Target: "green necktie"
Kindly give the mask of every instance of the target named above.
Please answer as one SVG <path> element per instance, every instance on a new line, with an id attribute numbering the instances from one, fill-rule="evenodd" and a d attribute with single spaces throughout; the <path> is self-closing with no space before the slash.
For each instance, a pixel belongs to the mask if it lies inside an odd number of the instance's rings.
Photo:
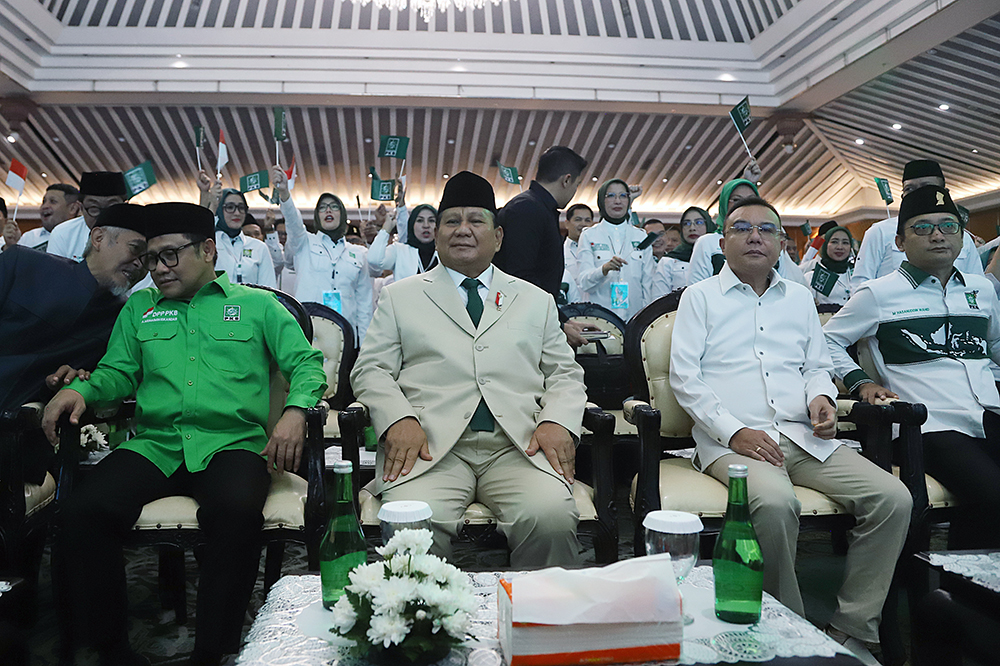
<path id="1" fill-rule="evenodd" d="M 474 278 L 465 278 L 460 285 L 468 292 L 467 310 L 474 325 L 478 327 L 484 308 L 483 303 L 478 291 L 481 282 Z M 493 432 L 495 425 L 495 421 L 483 397 L 482 398 L 469 423 L 471 430 L 479 432 Z"/>

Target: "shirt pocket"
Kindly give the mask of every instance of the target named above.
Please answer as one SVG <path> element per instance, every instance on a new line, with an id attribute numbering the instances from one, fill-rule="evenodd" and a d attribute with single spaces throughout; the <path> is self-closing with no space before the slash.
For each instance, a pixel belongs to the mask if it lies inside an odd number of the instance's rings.
<path id="1" fill-rule="evenodd" d="M 176 337 L 178 332 L 178 324 L 174 322 L 169 324 L 153 323 L 142 325 L 138 328 L 136 335 L 138 340 L 142 357 L 142 367 L 144 371 L 158 370 L 169 365 L 178 352 L 177 345 L 172 342 Z"/>
<path id="2" fill-rule="evenodd" d="M 207 365 L 221 372 L 241 376 L 249 374 L 248 365 L 248 359 L 254 355 L 251 346 L 254 337 L 252 328 L 245 324 L 229 323 L 211 325 L 208 332 L 211 339 L 211 348 L 202 350 Z"/>

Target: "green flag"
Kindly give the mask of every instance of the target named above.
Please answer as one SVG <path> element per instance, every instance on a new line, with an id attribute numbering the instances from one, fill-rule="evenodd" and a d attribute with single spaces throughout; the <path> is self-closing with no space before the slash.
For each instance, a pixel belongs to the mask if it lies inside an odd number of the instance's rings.
<path id="1" fill-rule="evenodd" d="M 880 196 L 887 205 L 893 202 L 893 198 L 888 179 L 875 177 L 875 180 Z"/>
<path id="2" fill-rule="evenodd" d="M 287 125 L 286 116 L 284 108 L 277 107 L 273 109 L 274 117 L 274 137 L 275 141 L 285 141 L 287 138 Z"/>
<path id="3" fill-rule="evenodd" d="M 751 111 L 748 97 L 746 97 L 730 111 L 730 115 L 741 135 L 751 124 Z"/>
<path id="4" fill-rule="evenodd" d="M 395 196 L 396 180 L 381 180 L 373 176 L 371 190 L 371 199 L 379 201 L 392 201 Z"/>
<path id="5" fill-rule="evenodd" d="M 203 126 L 195 126 L 195 142 L 196 148 L 200 149 L 203 148 L 205 142 L 206 136 L 205 130 Z"/>
<path id="6" fill-rule="evenodd" d="M 139 165 L 132 168 L 124 172 L 124 178 L 126 182 L 127 190 L 127 198 L 131 198 L 137 194 L 144 191 L 157 182 L 156 180 L 151 161 L 147 160 Z"/>
<path id="7" fill-rule="evenodd" d="M 811 235 L 811 224 L 807 221 L 800 226 L 800 230 L 806 238 L 808 240 Z"/>
<path id="8" fill-rule="evenodd" d="M 405 159 L 408 148 L 409 138 L 404 136 L 385 135 L 381 135 L 378 157 L 392 157 L 401 159 Z"/>
<path id="9" fill-rule="evenodd" d="M 510 167 L 502 165 L 498 160 L 497 165 L 500 171 L 501 178 L 507 182 L 513 184 L 519 184 L 519 175 L 516 167 Z"/>
<path id="10" fill-rule="evenodd" d="M 267 170 L 262 170 L 257 172 L 251 173 L 240 178 L 240 191 L 244 193 L 256 190 L 260 190 L 268 187 L 269 183 L 269 176 Z"/>

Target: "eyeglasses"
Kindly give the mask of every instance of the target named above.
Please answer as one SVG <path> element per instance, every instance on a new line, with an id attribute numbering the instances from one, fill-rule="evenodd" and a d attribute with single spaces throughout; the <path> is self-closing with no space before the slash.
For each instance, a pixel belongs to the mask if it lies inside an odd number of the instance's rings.
<path id="1" fill-rule="evenodd" d="M 917 236 L 928 236 L 932 235 L 935 229 L 939 230 L 944 235 L 955 235 L 961 230 L 961 226 L 958 222 L 952 221 L 948 221 L 937 224 L 931 223 L 918 223 L 909 227 Z"/>
<path id="2" fill-rule="evenodd" d="M 99 216 L 101 212 L 105 210 L 116 204 L 110 204 L 107 206 L 98 206 L 94 205 L 84 208 L 84 210 L 90 218 L 95 218 Z"/>
<path id="3" fill-rule="evenodd" d="M 324 204 L 319 204 L 316 209 L 321 212 L 331 212 L 339 210 L 339 207 L 334 203 L 328 203 Z"/>
<path id="4" fill-rule="evenodd" d="M 234 212 L 246 213 L 248 209 L 246 205 L 242 204 L 228 203 L 223 206 L 223 210 L 228 213 L 236 213 Z"/>
<path id="5" fill-rule="evenodd" d="M 613 199 L 628 200 L 629 198 L 629 193 L 616 193 L 608 192 L 605 196 L 606 199 L 615 200 Z"/>
<path id="6" fill-rule="evenodd" d="M 777 224 L 771 223 L 764 223 L 756 225 L 743 221 L 735 221 L 727 230 L 727 232 L 737 236 L 749 236 L 755 228 L 762 238 L 773 239 L 781 232 Z"/>
<path id="7" fill-rule="evenodd" d="M 699 219 L 700 220 L 694 220 L 682 221 L 681 224 L 682 227 L 687 227 L 704 226 L 707 224 L 704 220 Z"/>
<path id="8" fill-rule="evenodd" d="M 144 267 L 149 271 L 155 270 L 158 264 L 162 262 L 166 268 L 171 268 L 176 267 L 179 262 L 179 252 L 184 249 L 199 244 L 196 242 L 190 242 L 190 243 L 174 248 L 164 250 L 158 253 L 148 252 L 142 255 L 140 258 Z"/>

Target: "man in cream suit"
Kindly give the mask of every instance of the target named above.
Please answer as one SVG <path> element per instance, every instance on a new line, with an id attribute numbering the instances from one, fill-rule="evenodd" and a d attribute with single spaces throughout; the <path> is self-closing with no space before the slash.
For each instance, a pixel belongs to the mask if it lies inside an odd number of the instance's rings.
<path id="1" fill-rule="evenodd" d="M 577 564 L 579 552 L 576 530 L 578 515 L 570 487 L 574 480 L 575 446 L 579 439 L 586 398 L 583 375 L 560 328 L 557 309 L 551 295 L 490 265 L 503 239 L 503 229 L 495 226 L 496 207 L 492 186 L 478 175 L 463 171 L 448 181 L 439 207 L 435 240 L 441 265 L 426 273 L 385 287 L 350 380 L 358 400 L 368 405 L 379 442 L 377 464 L 383 471 L 375 486 L 383 501 L 422 500 L 432 505 L 436 554 L 448 556 L 466 506 L 476 500 L 494 510 L 511 550 L 511 564 L 515 569 Z"/>

